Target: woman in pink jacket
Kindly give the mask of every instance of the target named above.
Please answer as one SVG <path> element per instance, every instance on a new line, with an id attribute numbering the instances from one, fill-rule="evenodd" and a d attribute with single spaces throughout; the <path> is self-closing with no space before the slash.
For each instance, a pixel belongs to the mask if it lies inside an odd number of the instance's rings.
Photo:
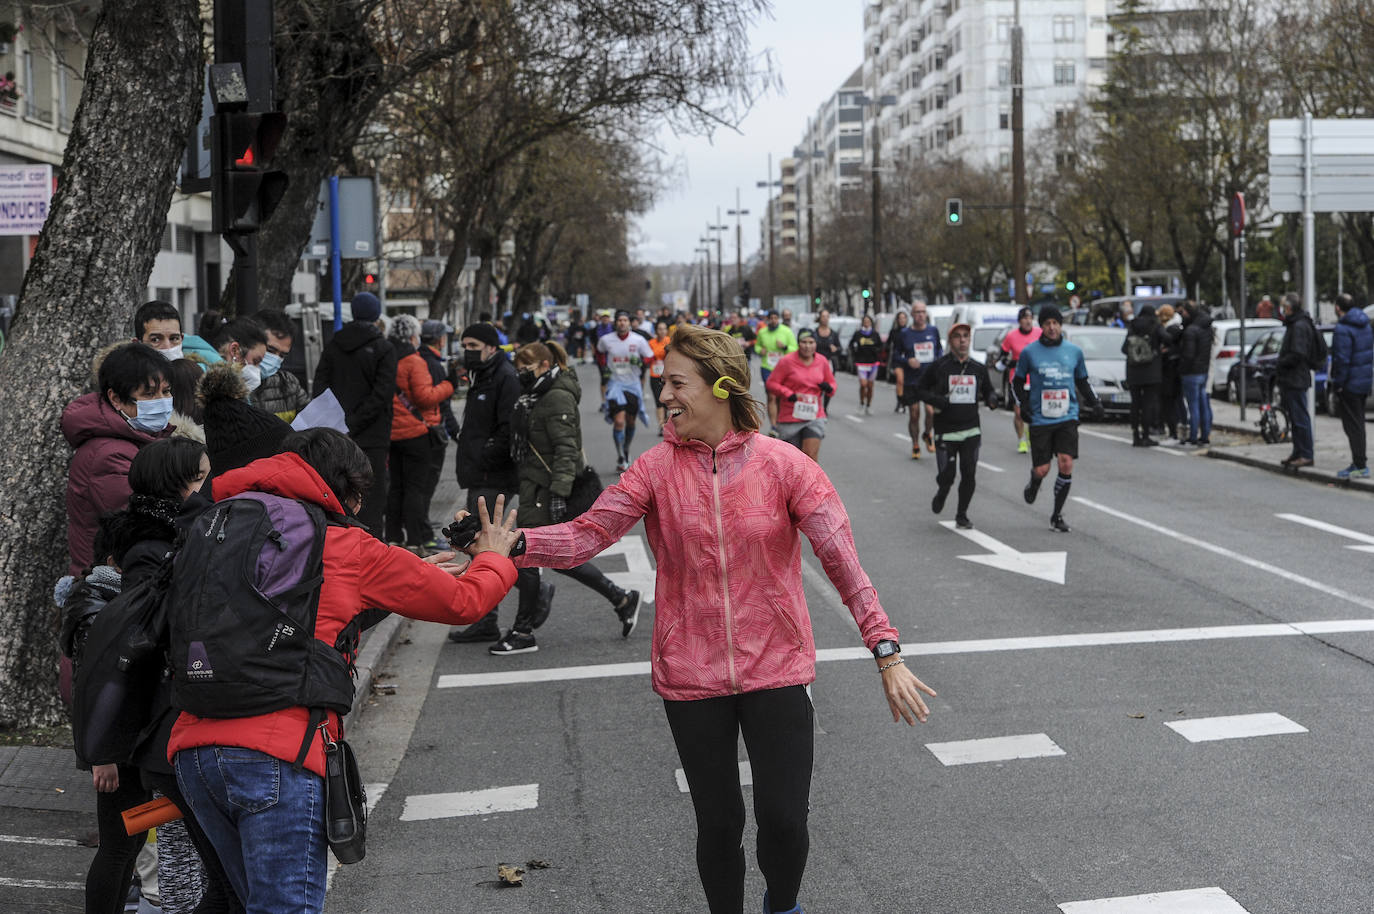
<path id="1" fill-rule="evenodd" d="M 813 708 L 805 687 L 815 679 L 815 647 L 803 590 L 799 531 L 803 533 L 858 624 L 866 646 L 874 652 L 893 720 L 924 721 L 929 713 L 920 693 L 936 694 L 903 666 L 897 636 L 857 558 L 847 514 L 834 488 L 816 463 L 787 443 L 759 434 L 758 404 L 749 395 L 747 362 L 736 341 L 719 331 L 680 325 L 667 351 L 661 402 L 670 417 L 664 441 L 643 455 L 584 514 L 569 523 L 526 530 L 517 565 L 564 568 L 589 561 L 643 519 L 658 564 L 652 656 L 652 687 L 662 698 L 691 792 L 698 823 L 697 863 L 711 914 L 741 914 L 744 888 L 743 801 L 736 758 L 737 735 L 742 731 L 753 771 L 759 866 L 768 884 L 763 907 L 774 914 L 801 914 L 797 898 L 808 850 L 807 815 L 813 752 Z"/>
<path id="2" fill-rule="evenodd" d="M 799 447 L 806 456 L 817 462 L 827 419 L 825 404 L 835 393 L 836 379 L 828 359 L 817 355 L 817 338 L 811 329 L 803 329 L 797 332 L 797 351 L 785 355 L 766 381 L 767 392 L 779 401 L 778 428 L 782 439 Z"/>

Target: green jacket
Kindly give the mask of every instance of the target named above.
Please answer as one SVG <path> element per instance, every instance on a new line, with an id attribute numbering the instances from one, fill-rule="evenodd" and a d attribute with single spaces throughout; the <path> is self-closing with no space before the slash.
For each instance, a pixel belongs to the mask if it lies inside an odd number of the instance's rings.
<path id="1" fill-rule="evenodd" d="M 528 436 L 528 454 L 519 467 L 519 522 L 522 527 L 551 525 L 550 499 L 553 494 L 565 498 L 570 494 L 575 477 L 584 464 L 580 425 L 579 404 L 581 391 L 574 369 L 564 369 L 535 404 L 530 413 Z"/>

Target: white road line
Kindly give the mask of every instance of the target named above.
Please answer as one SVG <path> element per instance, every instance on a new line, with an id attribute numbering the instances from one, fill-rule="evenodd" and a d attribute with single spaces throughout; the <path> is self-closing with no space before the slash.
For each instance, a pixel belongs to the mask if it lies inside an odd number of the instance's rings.
<path id="1" fill-rule="evenodd" d="M 1259 713 L 1253 714 L 1204 718 L 1165 722 L 1167 726 L 1191 742 L 1200 742 L 1309 732 L 1306 728 L 1280 714 L 1274 713 Z"/>
<path id="2" fill-rule="evenodd" d="M 527 784 L 473 791 L 407 796 L 400 821 L 412 821 L 488 814 L 538 808 L 539 784 Z"/>
<path id="3" fill-rule="evenodd" d="M 66 847 L 75 847 L 80 846 L 76 841 L 71 839 L 49 838 L 9 835 L 0 835 L 0 843 L 6 843 Z"/>
<path id="4" fill-rule="evenodd" d="M 370 814 L 374 811 L 385 793 L 389 785 L 385 783 L 378 782 L 364 785 L 364 789 L 366 797 L 366 810 Z"/>
<path id="5" fill-rule="evenodd" d="M 1078 496 L 1071 496 L 1073 501 L 1152 531 L 1225 557 L 1289 581 L 1368 609 L 1374 610 L 1374 601 L 1289 571 L 1220 546 L 1190 536 Z"/>
<path id="6" fill-rule="evenodd" d="M 1079 431 L 1081 434 L 1130 445 L 1133 443 L 1130 439 L 1093 430 L 1084 428 L 1080 426 Z M 1161 446 L 1144 449 L 1157 453 L 1161 453 L 1176 457 L 1182 457 L 1186 455 L 1183 452 Z"/>
<path id="7" fill-rule="evenodd" d="M 56 882 L 41 880 L 23 879 L 0 877 L 0 887 L 20 888 L 69 891 L 82 891 L 85 887 L 84 883 L 66 882 Z"/>
<path id="8" fill-rule="evenodd" d="M 752 772 L 749 761 L 738 761 L 739 774 L 741 786 L 752 786 Z M 679 768 L 675 770 L 675 778 L 680 792 L 685 794 L 690 792 L 684 769 Z"/>
<path id="9" fill-rule="evenodd" d="M 1275 516 L 1279 518 L 1354 540 L 1363 545 L 1346 546 L 1347 549 L 1365 552 L 1374 551 L 1374 537 L 1363 533 L 1318 520 L 1294 514 L 1276 512 Z"/>
<path id="10" fill-rule="evenodd" d="M 1255 624 L 1166 629 L 1082 633 L 1062 635 L 1032 636 L 904 644 L 903 653 L 906 657 L 1145 644 L 1153 644 L 1343 633 L 1374 632 L 1374 618 Z M 475 674 L 450 674 L 439 677 L 436 688 L 476 687 L 647 675 L 651 671 L 649 662 L 626 663 Z M 865 647 L 818 648 L 817 662 L 860 660 L 872 661 L 872 654 Z"/>
<path id="11" fill-rule="evenodd" d="M 852 414 L 844 414 L 844 418 L 858 423 L 862 423 L 865 421 L 862 417 Z"/>
<path id="12" fill-rule="evenodd" d="M 1243 907 L 1219 887 L 1198 889 L 1064 903 L 1057 906 L 1063 914 L 1250 914 Z"/>
<path id="13" fill-rule="evenodd" d="M 908 441 L 910 440 L 908 435 L 903 433 L 894 433 L 894 437 L 904 441 Z"/>
<path id="14" fill-rule="evenodd" d="M 979 467 L 992 472 L 999 473 L 1006 472 L 1003 468 L 998 467 L 980 460 L 978 463 Z"/>
<path id="15" fill-rule="evenodd" d="M 1051 740 L 1046 733 L 1010 736 L 926 744 L 926 748 L 945 766 L 1035 758 L 1065 756 L 1066 752 Z"/>

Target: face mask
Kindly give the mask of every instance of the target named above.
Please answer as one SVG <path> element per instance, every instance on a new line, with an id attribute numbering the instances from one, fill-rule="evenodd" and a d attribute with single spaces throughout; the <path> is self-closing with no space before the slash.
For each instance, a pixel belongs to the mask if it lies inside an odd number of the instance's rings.
<path id="1" fill-rule="evenodd" d="M 159 350 L 160 354 L 169 361 L 174 361 L 183 358 L 183 348 L 181 344 L 167 349 Z"/>
<path id="2" fill-rule="evenodd" d="M 126 415 L 126 419 L 133 428 L 149 433 L 157 433 L 166 428 L 173 410 L 173 401 L 171 397 L 136 401 L 137 407 L 137 415 L 131 418 Z"/>
<path id="3" fill-rule="evenodd" d="M 271 376 L 277 372 L 281 366 L 282 362 L 282 357 L 274 353 L 269 352 L 264 355 L 259 367 L 261 378 L 265 379 Z"/>
<path id="4" fill-rule="evenodd" d="M 260 368 L 256 365 L 249 364 L 242 367 L 241 374 L 250 394 L 260 386 L 262 378 L 262 374 Z"/>
<path id="5" fill-rule="evenodd" d="M 481 350 L 464 349 L 463 360 L 464 367 L 470 370 L 475 370 L 481 367 L 484 361 Z"/>
<path id="6" fill-rule="evenodd" d="M 533 386 L 538 377 L 532 369 L 523 369 L 518 371 L 517 375 L 522 388 L 528 390 Z"/>

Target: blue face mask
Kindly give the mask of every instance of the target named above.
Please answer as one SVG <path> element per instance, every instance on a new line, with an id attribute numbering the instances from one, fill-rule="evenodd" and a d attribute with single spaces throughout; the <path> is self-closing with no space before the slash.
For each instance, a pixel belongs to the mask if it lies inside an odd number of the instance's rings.
<path id="1" fill-rule="evenodd" d="M 173 410 L 173 401 L 171 397 L 136 401 L 138 411 L 135 417 L 125 417 L 133 428 L 149 433 L 157 433 L 166 428 Z"/>
<path id="2" fill-rule="evenodd" d="M 265 379 L 276 373 L 282 365 L 282 357 L 272 352 L 268 352 L 263 357 L 259 365 L 261 378 Z"/>

